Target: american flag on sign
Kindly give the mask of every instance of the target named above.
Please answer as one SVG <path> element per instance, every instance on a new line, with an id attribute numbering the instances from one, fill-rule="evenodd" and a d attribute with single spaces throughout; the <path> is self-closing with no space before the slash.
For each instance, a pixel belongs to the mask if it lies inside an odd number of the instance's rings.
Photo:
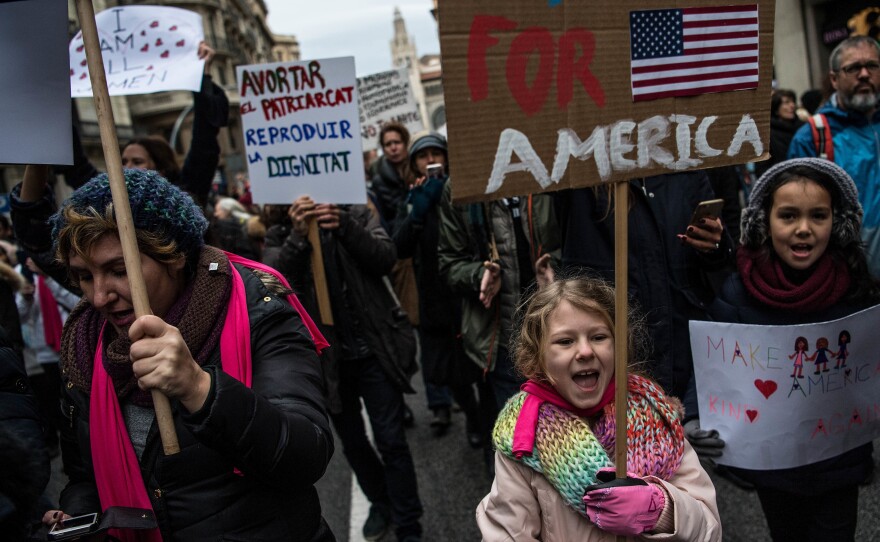
<path id="1" fill-rule="evenodd" d="M 644 101 L 662 98 L 757 88 L 759 68 L 758 59 L 758 5 L 747 5 L 635 11 L 630 13 L 631 58 L 631 78 L 633 101 Z"/>

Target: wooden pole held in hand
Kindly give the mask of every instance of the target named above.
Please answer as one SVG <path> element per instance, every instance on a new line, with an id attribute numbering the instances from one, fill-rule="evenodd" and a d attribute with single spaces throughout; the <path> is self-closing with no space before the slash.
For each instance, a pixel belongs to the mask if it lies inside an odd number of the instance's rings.
<path id="1" fill-rule="evenodd" d="M 627 401 L 628 379 L 627 373 L 628 363 L 628 212 L 629 181 L 616 182 L 614 186 L 615 246 L 615 323 L 614 330 L 615 342 L 615 419 L 616 427 L 614 460 L 617 478 L 625 478 L 627 474 Z M 618 535 L 617 542 L 623 542 L 626 537 Z"/>
<path id="2" fill-rule="evenodd" d="M 312 248 L 311 258 L 313 278 L 318 306 L 322 323 L 326 325 L 333 325 L 334 323 L 328 289 L 327 287 L 323 257 L 320 240 L 319 227 L 317 221 L 313 218 L 309 220 L 309 227 L 308 238 Z"/>
<path id="3" fill-rule="evenodd" d="M 119 147 L 103 63 L 92 0 L 76 0 L 76 8 L 81 27 L 88 66 L 112 196 L 115 216 L 136 317 L 151 314 L 148 295 L 143 278 L 141 263 L 122 166 Z M 173 455 L 180 451 L 169 401 L 160 391 L 152 389 L 152 397 L 157 421 L 165 455 Z"/>

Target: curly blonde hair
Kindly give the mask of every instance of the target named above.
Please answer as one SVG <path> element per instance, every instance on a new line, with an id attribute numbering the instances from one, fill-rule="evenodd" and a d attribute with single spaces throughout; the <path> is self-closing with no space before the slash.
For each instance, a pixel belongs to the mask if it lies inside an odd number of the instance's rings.
<path id="1" fill-rule="evenodd" d="M 615 300 L 615 290 L 611 284 L 601 279 L 588 277 L 560 278 L 540 289 L 521 304 L 517 311 L 517 321 L 521 322 L 518 333 L 512 334 L 511 349 L 514 365 L 519 374 L 525 378 L 549 383 L 546 373 L 544 354 L 547 338 L 547 325 L 549 317 L 562 301 L 567 301 L 576 308 L 599 317 L 606 323 L 613 334 L 614 330 Z M 643 356 L 648 350 L 648 340 L 643 320 L 634 307 L 629 310 L 629 331 L 627 339 L 630 369 L 637 369 L 643 362 Z"/>

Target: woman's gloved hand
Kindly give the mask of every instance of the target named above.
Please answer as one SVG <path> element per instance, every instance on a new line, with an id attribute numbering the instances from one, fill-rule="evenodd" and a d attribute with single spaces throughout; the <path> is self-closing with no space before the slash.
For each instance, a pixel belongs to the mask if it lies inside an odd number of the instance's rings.
<path id="1" fill-rule="evenodd" d="M 665 491 L 659 486 L 646 481 L 631 473 L 625 478 L 616 479 L 614 468 L 602 468 L 596 476 L 602 482 L 587 487 L 583 499 L 588 517 L 598 528 L 616 535 L 635 536 L 654 529 L 663 511 L 667 497 Z"/>

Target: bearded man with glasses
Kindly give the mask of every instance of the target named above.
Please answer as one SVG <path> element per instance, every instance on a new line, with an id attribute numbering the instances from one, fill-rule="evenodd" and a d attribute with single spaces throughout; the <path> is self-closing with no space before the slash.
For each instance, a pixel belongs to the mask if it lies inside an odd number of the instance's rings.
<path id="1" fill-rule="evenodd" d="M 869 266 L 873 275 L 880 278 L 880 115 L 877 105 L 880 94 L 880 44 L 873 38 L 866 36 L 855 36 L 842 41 L 829 56 L 830 78 L 835 92 L 811 119 L 795 135 L 789 148 L 788 158 L 807 157 L 819 157 L 831 160 L 841 166 L 853 179 L 857 185 L 859 198 L 864 210 L 862 237 L 867 247 Z"/>

